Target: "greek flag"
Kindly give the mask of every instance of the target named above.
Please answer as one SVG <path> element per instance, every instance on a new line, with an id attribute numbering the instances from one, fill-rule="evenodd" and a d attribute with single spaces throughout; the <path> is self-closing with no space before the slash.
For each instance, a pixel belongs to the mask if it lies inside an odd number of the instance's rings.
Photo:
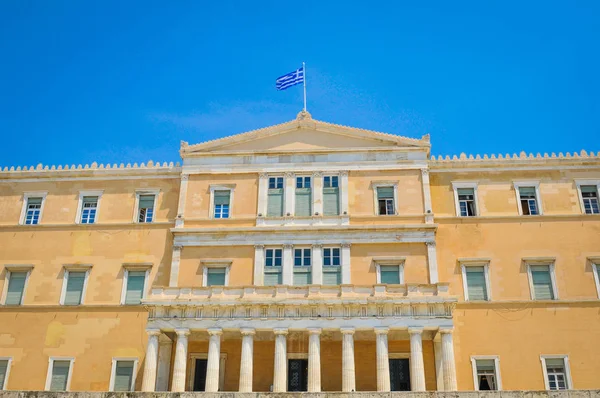
<path id="1" fill-rule="evenodd" d="M 299 84 L 304 83 L 304 67 L 300 68 L 276 79 L 276 86 L 277 90 L 284 90 L 292 86 Z"/>

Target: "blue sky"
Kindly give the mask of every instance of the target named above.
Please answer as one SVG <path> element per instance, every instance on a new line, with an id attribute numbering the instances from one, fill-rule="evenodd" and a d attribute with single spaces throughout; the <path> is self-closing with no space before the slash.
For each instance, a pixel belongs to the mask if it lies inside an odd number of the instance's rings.
<path id="1" fill-rule="evenodd" d="M 0 1 L 0 166 L 50 164 L 178 161 L 179 140 L 195 143 L 291 120 L 303 106 L 301 86 L 279 92 L 274 89 L 275 78 L 307 62 L 308 109 L 316 119 L 413 137 L 431 133 L 434 154 L 539 152 L 600 151 L 600 1 L 430 1 L 426 2 L 302 1 L 298 2 L 170 1 L 20 1 Z"/>

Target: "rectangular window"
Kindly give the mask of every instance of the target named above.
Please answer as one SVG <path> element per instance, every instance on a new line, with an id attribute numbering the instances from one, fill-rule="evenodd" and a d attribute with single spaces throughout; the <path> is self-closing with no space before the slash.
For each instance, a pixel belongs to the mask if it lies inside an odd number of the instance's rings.
<path id="1" fill-rule="evenodd" d="M 564 358 L 546 358 L 544 359 L 547 377 L 547 386 L 549 390 L 565 390 L 569 388 L 567 376 L 567 372 Z"/>
<path id="2" fill-rule="evenodd" d="M 536 191 L 535 187 L 519 187 L 519 194 L 522 212 L 523 215 L 539 215 L 539 211 L 538 202 L 536 195 Z"/>
<path id="3" fill-rule="evenodd" d="M 136 366 L 135 360 L 115 360 L 114 365 L 113 383 L 111 391 L 120 392 L 133 391 L 134 370 Z"/>
<path id="4" fill-rule="evenodd" d="M 215 190 L 214 193 L 214 218 L 216 219 L 225 218 L 229 218 L 230 214 L 230 198 L 231 190 Z"/>
<path id="5" fill-rule="evenodd" d="M 310 284 L 312 279 L 311 276 L 311 258 L 312 250 L 309 248 L 303 248 L 299 249 L 294 249 L 294 268 L 293 281 L 294 285 L 306 285 Z"/>
<path id="6" fill-rule="evenodd" d="M 138 223 L 150 223 L 153 221 L 155 196 L 156 195 L 139 195 L 138 214 Z"/>
<path id="7" fill-rule="evenodd" d="M 593 185 L 582 185 L 580 187 L 584 210 L 586 214 L 600 214 L 599 204 L 598 199 L 598 191 L 597 186 Z"/>
<path id="8" fill-rule="evenodd" d="M 9 359 L 0 359 L 0 390 L 5 390 L 6 388 L 8 376 L 9 368 Z"/>
<path id="9" fill-rule="evenodd" d="M 82 199 L 81 215 L 80 222 L 82 224 L 92 224 L 95 222 L 97 210 L 98 202 L 98 196 L 84 196 Z"/>
<path id="10" fill-rule="evenodd" d="M 477 216 L 476 209 L 474 188 L 457 188 L 457 192 L 459 204 L 460 216 L 464 217 Z"/>
<path id="11" fill-rule="evenodd" d="M 51 369 L 50 380 L 47 386 L 47 390 L 52 391 L 67 391 L 69 379 L 70 369 L 72 365 L 72 360 L 52 360 L 50 365 Z"/>
<path id="12" fill-rule="evenodd" d="M 341 282 L 341 252 L 340 248 L 323 248 L 323 285 L 339 285 Z"/>
<path id="13" fill-rule="evenodd" d="M 467 292 L 466 293 L 466 299 L 470 301 L 483 301 L 488 300 L 488 295 L 487 288 L 485 266 L 465 266 L 465 271 L 464 276 L 466 279 Z"/>
<path id="14" fill-rule="evenodd" d="M 377 187 L 377 195 L 378 203 L 379 215 L 395 215 L 394 192 L 394 187 Z"/>
<path id="15" fill-rule="evenodd" d="M 295 215 L 301 217 L 306 217 L 311 216 L 312 201 L 311 182 L 311 176 L 303 176 L 301 177 L 296 177 L 295 204 Z"/>
<path id="16" fill-rule="evenodd" d="M 475 359 L 477 390 L 481 391 L 494 390 L 498 390 L 498 383 L 495 363 L 495 359 Z"/>
<path id="17" fill-rule="evenodd" d="M 268 198 L 267 209 L 267 217 L 279 217 L 283 216 L 284 195 L 283 182 L 283 177 L 270 177 L 269 180 Z"/>
<path id="18" fill-rule="evenodd" d="M 265 249 L 265 266 L 264 285 L 280 285 L 282 282 L 282 249 Z"/>
<path id="19" fill-rule="evenodd" d="M 323 212 L 325 216 L 336 216 L 340 214 L 339 205 L 339 180 L 338 176 L 323 176 Z"/>
<path id="20" fill-rule="evenodd" d="M 554 300 L 555 298 L 554 290 L 551 272 L 550 265 L 530 265 L 531 282 L 533 290 L 533 300 Z"/>
<path id="21" fill-rule="evenodd" d="M 41 213 L 41 210 L 43 199 L 42 197 L 28 197 L 26 205 L 26 212 L 24 224 L 29 225 L 38 225 Z"/>
<path id="22" fill-rule="evenodd" d="M 83 294 L 87 272 L 85 271 L 72 271 L 64 270 L 67 274 L 66 279 L 66 284 L 63 303 L 65 305 L 78 305 L 82 304 Z"/>
<path id="23" fill-rule="evenodd" d="M 8 286 L 5 303 L 7 305 L 21 305 L 23 300 L 25 286 L 28 272 L 10 272 L 8 283 Z"/>
<path id="24" fill-rule="evenodd" d="M 398 284 L 402 283 L 400 276 L 400 265 L 379 265 L 379 276 L 380 282 L 378 283 L 385 284 Z"/>
<path id="25" fill-rule="evenodd" d="M 131 305 L 139 305 L 143 296 L 144 291 L 145 287 L 146 275 L 146 271 L 132 271 L 126 270 L 126 289 L 125 293 L 124 304 Z"/>
<path id="26" fill-rule="evenodd" d="M 207 268 L 207 277 L 206 286 L 226 286 L 226 268 L 222 267 L 217 268 Z"/>

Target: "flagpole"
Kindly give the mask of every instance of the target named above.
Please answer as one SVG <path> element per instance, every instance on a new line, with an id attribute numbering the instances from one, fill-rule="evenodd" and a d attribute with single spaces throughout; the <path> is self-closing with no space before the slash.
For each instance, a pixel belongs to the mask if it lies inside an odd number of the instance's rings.
<path id="1" fill-rule="evenodd" d="M 303 80 L 304 99 L 304 112 L 308 111 L 307 110 L 306 99 L 306 71 L 305 64 L 303 61 L 303 75 L 304 73 Z"/>

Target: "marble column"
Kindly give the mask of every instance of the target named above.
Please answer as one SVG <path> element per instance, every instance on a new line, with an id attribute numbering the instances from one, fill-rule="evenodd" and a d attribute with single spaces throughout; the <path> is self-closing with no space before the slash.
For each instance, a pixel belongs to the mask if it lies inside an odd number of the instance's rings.
<path id="1" fill-rule="evenodd" d="M 445 388 L 444 383 L 443 375 L 442 358 L 441 339 L 441 335 L 438 333 L 433 341 L 436 372 L 436 385 L 438 391 L 444 391 Z"/>
<path id="2" fill-rule="evenodd" d="M 239 392 L 252 392 L 253 384 L 253 343 L 255 332 L 255 330 L 251 328 L 241 328 L 242 339 L 241 360 L 240 369 Z"/>
<path id="3" fill-rule="evenodd" d="M 445 391 L 457 391 L 457 384 L 455 362 L 453 344 L 453 332 L 452 328 L 440 328 L 439 331 L 441 334 L 442 356 L 442 365 Z"/>
<path id="4" fill-rule="evenodd" d="M 274 328 L 275 340 L 275 347 L 274 370 L 273 392 L 286 392 L 287 388 L 287 340 L 288 328 Z"/>
<path id="5" fill-rule="evenodd" d="M 208 332 L 210 336 L 209 342 L 206 377 L 205 392 L 217 392 L 219 389 L 219 376 L 220 354 L 220 349 L 222 329 L 218 328 L 209 328 Z"/>
<path id="6" fill-rule="evenodd" d="M 425 385 L 424 362 L 423 357 L 422 338 L 423 328 L 409 327 L 408 332 L 410 336 L 410 367 L 411 389 L 413 391 L 425 391 L 426 389 Z"/>
<path id="7" fill-rule="evenodd" d="M 342 338 L 342 392 L 352 392 L 356 390 L 355 375 L 354 341 L 355 328 L 341 328 Z"/>
<path id="8" fill-rule="evenodd" d="M 308 392 L 321 392 L 321 372 L 320 349 L 320 342 L 321 328 L 308 328 L 309 337 L 308 358 Z"/>
<path id="9" fill-rule="evenodd" d="M 254 286 L 260 286 L 264 285 L 264 274 L 265 254 L 264 245 L 258 244 L 254 246 L 255 250 L 254 267 Z"/>
<path id="10" fill-rule="evenodd" d="M 376 336 L 377 368 L 377 392 L 390 392 L 390 374 L 389 367 L 388 344 L 388 337 L 389 327 L 377 327 L 374 329 Z"/>
<path id="11" fill-rule="evenodd" d="M 159 329 L 147 329 L 148 338 L 142 384 L 142 391 L 147 392 L 151 392 L 155 391 L 157 369 L 158 351 L 158 339 L 161 332 Z"/>
<path id="12" fill-rule="evenodd" d="M 178 329 L 175 329 L 177 336 L 175 357 L 173 369 L 172 388 L 170 389 L 174 392 L 181 392 L 185 391 L 186 370 L 188 346 L 188 336 L 190 333 L 189 329 L 185 328 Z"/>
<path id="13" fill-rule="evenodd" d="M 159 338 L 158 363 L 156 386 L 156 391 L 168 391 L 168 387 L 171 363 L 172 349 L 173 342 L 170 338 L 163 334 Z"/>

